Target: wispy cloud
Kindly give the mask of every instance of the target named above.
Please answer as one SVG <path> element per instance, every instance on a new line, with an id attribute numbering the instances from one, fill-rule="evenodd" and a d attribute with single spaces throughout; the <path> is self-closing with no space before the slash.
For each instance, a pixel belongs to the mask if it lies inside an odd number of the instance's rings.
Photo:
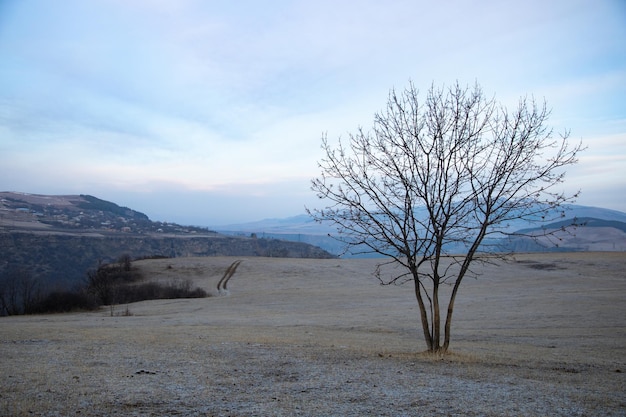
<path id="1" fill-rule="evenodd" d="M 171 194 L 171 187 L 216 196 L 227 189 L 243 198 L 254 188 L 270 195 L 271 183 L 300 200 L 308 191 L 308 178 L 315 175 L 321 133 L 336 137 L 361 126 L 369 127 L 374 113 L 384 106 L 389 88 L 401 88 L 411 79 L 424 91 L 433 83 L 480 82 L 488 93 L 507 103 L 516 103 L 520 95 L 529 94 L 548 101 L 556 129 L 570 128 L 574 138 L 591 139 L 624 134 L 626 77 L 626 9 L 620 1 L 482 2 L 459 0 L 442 3 L 408 0 L 343 2 L 327 1 L 232 2 L 119 0 L 63 1 L 2 2 L 0 17 L 0 188 L 39 192 L 62 189 L 93 193 L 147 189 L 158 195 L 159 184 Z M 624 161 L 618 157 L 611 163 L 594 153 L 581 159 L 579 172 L 594 172 L 596 163 L 618 169 Z M 608 183 L 623 191 L 626 183 L 612 177 Z M 593 139 L 594 146 L 607 147 L 615 143 Z"/>

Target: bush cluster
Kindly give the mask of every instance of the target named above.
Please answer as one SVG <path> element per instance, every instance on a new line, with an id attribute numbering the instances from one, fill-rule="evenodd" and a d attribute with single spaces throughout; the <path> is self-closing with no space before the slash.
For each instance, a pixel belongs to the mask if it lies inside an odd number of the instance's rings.
<path id="1" fill-rule="evenodd" d="M 124 254 L 116 263 L 108 264 L 99 264 L 97 268 L 87 272 L 87 278 L 84 284 L 69 290 L 57 290 L 45 293 L 41 291 L 35 279 L 25 271 L 4 275 L 0 280 L 0 316 L 6 315 L 58 313 L 76 311 L 85 311 L 94 310 L 104 305 L 125 304 L 147 300 L 185 298 L 200 298 L 207 297 L 208 293 L 200 288 L 192 288 L 191 281 L 182 279 L 173 280 L 166 283 L 152 282 L 145 282 L 139 270 L 133 268 L 130 256 Z"/>
<path id="2" fill-rule="evenodd" d="M 76 311 L 87 311 L 97 309 L 99 306 L 95 298 L 86 292 L 81 290 L 73 291 L 68 290 L 66 291 L 54 291 L 41 298 L 26 314 L 41 314 L 62 313 Z"/>
<path id="3" fill-rule="evenodd" d="M 207 292 L 200 288 L 191 289 L 191 281 L 187 280 L 176 280 L 163 284 L 164 283 L 151 282 L 134 285 L 121 285 L 116 288 L 113 297 L 113 304 L 127 304 L 147 300 L 166 299 L 189 298 L 203 298 L 208 296 Z"/>

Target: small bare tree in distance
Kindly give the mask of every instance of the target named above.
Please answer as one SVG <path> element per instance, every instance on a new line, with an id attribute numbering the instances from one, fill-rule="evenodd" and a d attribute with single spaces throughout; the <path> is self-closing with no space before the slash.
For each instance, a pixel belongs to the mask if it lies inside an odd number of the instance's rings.
<path id="1" fill-rule="evenodd" d="M 508 235 L 507 224 L 514 220 L 550 220 L 562 205 L 575 199 L 578 193 L 567 196 L 557 188 L 564 180 L 564 168 L 577 162 L 576 156 L 582 149 L 581 143 L 569 145 L 569 131 L 557 136 L 546 125 L 550 113 L 544 104 L 538 105 L 534 99 L 522 98 L 513 111 L 485 96 L 480 86 L 462 87 L 458 82 L 448 88 L 431 86 L 423 102 L 418 99 L 419 93 L 412 83 L 401 93 L 391 90 L 385 112 L 376 113 L 371 133 L 360 129 L 345 143 L 340 140 L 333 147 L 325 134 L 321 140 L 325 156 L 319 162 L 321 176 L 312 180 L 312 190 L 322 199 L 331 201 L 327 208 L 307 210 L 316 221 L 333 223 L 337 230 L 335 238 L 346 244 L 346 250 L 382 255 L 387 259 L 377 266 L 376 273 L 382 284 L 400 284 L 412 280 L 420 314 L 421 324 L 428 351 L 443 355 L 449 348 L 451 324 L 455 300 L 463 277 L 473 274 L 470 266 L 476 261 L 486 261 L 497 252 L 484 238 Z M 398 273 L 389 273 L 383 266 L 390 264 L 401 266 Z M 442 306 L 444 283 L 447 305 Z M 445 320 L 442 324 L 442 312 L 445 307 Z"/>

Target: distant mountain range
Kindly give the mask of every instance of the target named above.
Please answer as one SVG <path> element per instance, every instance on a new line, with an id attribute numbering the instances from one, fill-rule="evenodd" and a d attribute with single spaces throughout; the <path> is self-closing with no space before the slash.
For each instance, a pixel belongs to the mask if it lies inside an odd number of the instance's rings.
<path id="1" fill-rule="evenodd" d="M 556 230 L 575 221 L 579 226 L 566 232 L 556 232 L 554 242 L 543 238 L 535 240 L 528 237 L 513 237 L 499 240 L 496 245 L 504 251 L 522 252 L 537 251 L 626 251 L 626 213 L 614 210 L 596 207 L 577 205 L 568 205 L 563 208 L 563 213 L 559 213 L 565 220 L 545 223 L 522 220 L 513 221 L 506 225 L 506 231 L 527 234 L 538 234 L 543 230 Z M 337 232 L 331 225 L 317 223 L 309 215 L 304 214 L 291 217 L 267 219 L 248 223 L 215 226 L 211 228 L 224 234 L 245 236 L 253 234 L 257 236 L 303 242 L 318 246 L 333 254 L 351 257 L 349 253 L 343 254 L 344 246 L 328 234 L 333 235 Z M 497 243 L 490 240 L 489 244 Z"/>

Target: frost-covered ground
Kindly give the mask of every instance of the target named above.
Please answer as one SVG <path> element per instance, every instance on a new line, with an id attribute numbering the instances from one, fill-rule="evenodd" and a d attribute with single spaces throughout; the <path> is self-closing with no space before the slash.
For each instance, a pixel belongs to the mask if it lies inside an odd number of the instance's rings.
<path id="1" fill-rule="evenodd" d="M 418 353 L 425 349 L 411 287 L 381 287 L 372 275 L 374 260 L 313 260 L 246 258 L 229 283 L 230 295 L 204 299 L 143 302 L 115 308 L 115 314 L 132 313 L 112 316 L 109 309 L 93 313 L 0 318 L 0 415 L 87 416 L 130 415 L 235 416 L 348 415 L 413 416 L 433 415 L 468 416 L 557 416 L 626 415 L 626 256 L 622 253 L 582 253 L 518 256 L 515 262 L 482 268 L 483 276 L 465 281 L 456 306 L 451 355 L 439 360 Z M 216 294 L 216 283 L 234 258 L 181 258 L 137 262 L 152 279 L 189 278 Z"/>

